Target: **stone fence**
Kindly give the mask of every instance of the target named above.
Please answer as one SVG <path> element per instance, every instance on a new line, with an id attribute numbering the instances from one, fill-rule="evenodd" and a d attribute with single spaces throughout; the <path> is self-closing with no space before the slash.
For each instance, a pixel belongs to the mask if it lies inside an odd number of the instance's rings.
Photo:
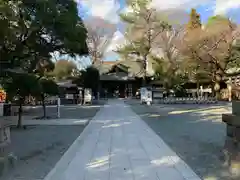
<path id="1" fill-rule="evenodd" d="M 204 98 L 189 98 L 181 97 L 183 98 L 171 97 L 166 97 L 168 98 L 153 99 L 154 104 L 155 103 L 166 104 L 214 104 L 218 102 L 216 99 L 217 98 L 210 98 L 212 97 L 207 98 L 203 97 Z"/>

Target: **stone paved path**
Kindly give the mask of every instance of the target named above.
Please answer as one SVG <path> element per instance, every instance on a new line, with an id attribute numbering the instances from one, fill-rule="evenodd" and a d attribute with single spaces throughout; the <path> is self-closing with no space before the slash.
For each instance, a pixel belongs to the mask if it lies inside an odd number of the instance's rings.
<path id="1" fill-rule="evenodd" d="M 200 180 L 200 178 L 192 171 L 188 165 L 184 162 L 164 143 L 162 139 L 158 136 L 141 120 L 139 116 L 135 113 L 121 100 L 110 100 L 96 115 L 84 131 L 69 149 L 51 172 L 46 176 L 44 180 Z"/>

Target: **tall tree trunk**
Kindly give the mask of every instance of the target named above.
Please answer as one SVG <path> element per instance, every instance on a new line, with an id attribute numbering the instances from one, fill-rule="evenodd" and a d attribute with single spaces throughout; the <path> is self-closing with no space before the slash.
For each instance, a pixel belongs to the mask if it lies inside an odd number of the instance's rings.
<path id="1" fill-rule="evenodd" d="M 142 85 L 143 87 L 146 86 L 147 82 L 146 83 L 147 77 L 147 55 L 145 55 L 143 59 L 143 72 L 144 70 L 142 81 Z"/>
<path id="2" fill-rule="evenodd" d="M 22 107 L 23 101 L 24 100 L 21 96 L 19 99 L 19 103 L 18 116 L 17 128 L 22 128 L 22 115 L 23 111 Z"/>
<path id="3" fill-rule="evenodd" d="M 221 99 L 221 92 L 220 94 L 221 89 L 220 85 L 222 81 L 223 77 L 223 73 L 219 70 L 218 70 L 215 75 L 215 76 L 214 80 L 215 78 L 214 87 L 215 96 L 218 100 Z"/>
<path id="4" fill-rule="evenodd" d="M 220 82 L 219 81 L 215 81 L 214 88 L 214 90 L 215 94 L 214 92 L 216 99 L 218 99 L 219 100 L 221 96 L 220 93 Z"/>
<path id="5" fill-rule="evenodd" d="M 199 80 L 200 79 L 197 79 L 197 96 L 199 97 L 200 92 L 199 94 L 200 85 Z"/>
<path id="6" fill-rule="evenodd" d="M 42 103 L 43 111 L 43 117 L 45 120 L 46 116 L 46 109 L 45 98 L 44 94 L 41 94 Z"/>
<path id="7" fill-rule="evenodd" d="M 84 102 L 85 90 L 85 88 L 82 88 L 82 101 L 81 103 L 83 106 Z"/>

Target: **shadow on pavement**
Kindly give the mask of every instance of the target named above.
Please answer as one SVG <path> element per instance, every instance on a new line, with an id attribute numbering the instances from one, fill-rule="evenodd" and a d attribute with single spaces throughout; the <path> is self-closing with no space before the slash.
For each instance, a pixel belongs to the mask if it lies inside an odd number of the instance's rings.
<path id="1" fill-rule="evenodd" d="M 224 166 L 223 150 L 225 141 L 226 128 L 225 124 L 221 122 L 221 117 L 223 113 L 229 112 L 230 108 L 222 104 L 218 105 L 179 105 L 155 105 L 151 106 L 143 105 L 136 101 L 127 101 L 126 103 L 132 107 L 133 111 L 137 113 L 142 119 L 145 122 L 173 149 L 200 177 L 204 179 L 212 178 L 214 180 L 228 180 L 233 179 L 228 171 L 228 167 Z"/>

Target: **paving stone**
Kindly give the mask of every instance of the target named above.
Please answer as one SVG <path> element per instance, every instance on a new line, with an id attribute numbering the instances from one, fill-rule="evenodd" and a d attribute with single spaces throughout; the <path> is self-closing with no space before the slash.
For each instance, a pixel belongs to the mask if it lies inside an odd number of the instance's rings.
<path id="1" fill-rule="evenodd" d="M 187 167 L 182 168 L 179 164 L 176 169 L 174 160 L 178 159 L 178 162 L 185 164 L 180 158 L 172 159 L 176 154 L 163 142 L 161 138 L 156 135 L 146 124 L 142 122 L 141 118 L 120 100 L 110 100 L 107 105 L 104 106 L 88 125 L 89 130 L 89 134 L 81 145 L 75 155 L 65 172 L 57 172 L 65 174 L 61 180 L 77 180 L 77 178 L 81 180 L 152 180 L 185 180 L 184 177 L 191 177 L 192 170 Z M 60 179 L 44 179 L 47 180 L 58 180 Z"/>

